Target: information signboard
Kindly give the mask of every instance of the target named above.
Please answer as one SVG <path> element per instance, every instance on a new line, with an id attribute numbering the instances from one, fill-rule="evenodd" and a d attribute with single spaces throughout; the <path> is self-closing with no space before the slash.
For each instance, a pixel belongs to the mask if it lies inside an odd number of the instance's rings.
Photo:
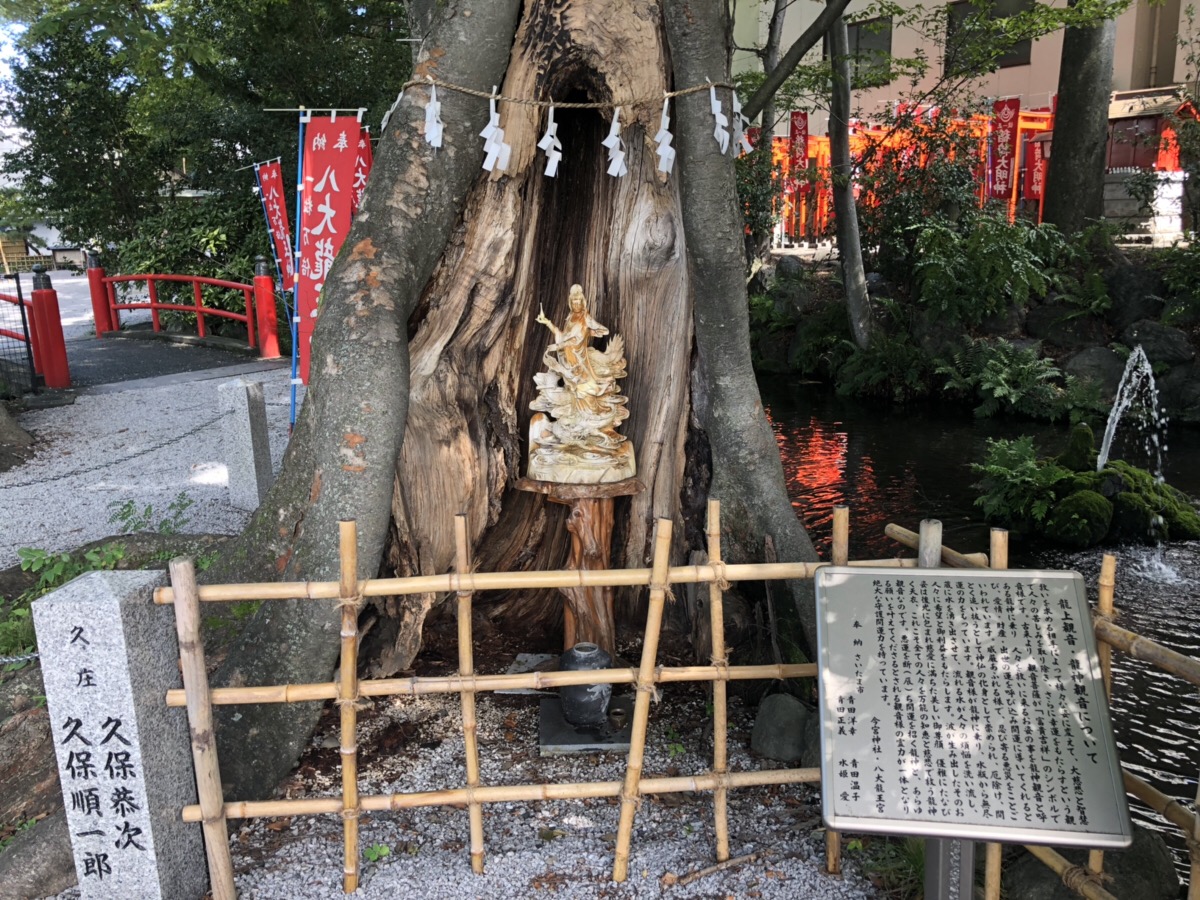
<path id="1" fill-rule="evenodd" d="M 822 772 L 823 816 L 830 829 L 1106 848 L 1128 847 L 1132 832 L 1082 576 L 1072 572 L 823 567 L 816 575 L 823 759 Z"/>

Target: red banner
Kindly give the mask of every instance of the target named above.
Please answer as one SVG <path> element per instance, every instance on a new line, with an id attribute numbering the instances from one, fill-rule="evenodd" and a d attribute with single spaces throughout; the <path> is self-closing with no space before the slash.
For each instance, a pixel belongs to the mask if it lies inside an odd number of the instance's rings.
<path id="1" fill-rule="evenodd" d="M 794 173 L 807 169 L 808 157 L 809 114 L 805 111 L 792 111 L 790 115 L 789 138 L 790 169 Z"/>
<path id="2" fill-rule="evenodd" d="M 1011 98 L 996 101 L 993 106 L 992 133 L 992 150 L 989 177 L 990 188 L 989 196 L 994 199 L 1007 200 L 1011 198 L 1016 176 L 1016 153 L 1020 98 Z"/>
<path id="3" fill-rule="evenodd" d="M 298 348 L 300 376 L 306 385 L 309 379 L 309 347 L 318 312 L 319 296 L 328 272 L 348 233 L 352 216 L 356 163 L 361 130 L 358 122 L 352 115 L 339 118 L 314 119 L 307 124 L 304 134 L 300 240 L 298 266 L 296 308 L 300 321 L 298 327 Z"/>
<path id="4" fill-rule="evenodd" d="M 254 165 L 260 194 L 267 223 L 269 238 L 278 268 L 281 274 L 283 291 L 291 291 L 294 281 L 294 262 L 289 223 L 286 205 L 286 193 L 283 188 L 283 179 L 280 161 Z"/>
<path id="5" fill-rule="evenodd" d="M 1029 199 L 1041 199 L 1045 181 L 1046 162 L 1043 154 L 1043 143 L 1030 140 L 1026 145 L 1027 150 L 1025 175 L 1024 196 Z"/>

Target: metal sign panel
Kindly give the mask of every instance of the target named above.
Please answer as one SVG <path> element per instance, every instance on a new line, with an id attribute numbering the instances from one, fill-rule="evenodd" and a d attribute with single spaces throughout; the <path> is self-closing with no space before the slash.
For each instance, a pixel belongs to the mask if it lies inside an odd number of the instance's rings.
<path id="1" fill-rule="evenodd" d="M 1073 572 L 823 567 L 816 574 L 823 760 L 822 773 L 823 816 L 830 829 L 1107 848 L 1128 847 L 1132 832 L 1082 576 Z"/>

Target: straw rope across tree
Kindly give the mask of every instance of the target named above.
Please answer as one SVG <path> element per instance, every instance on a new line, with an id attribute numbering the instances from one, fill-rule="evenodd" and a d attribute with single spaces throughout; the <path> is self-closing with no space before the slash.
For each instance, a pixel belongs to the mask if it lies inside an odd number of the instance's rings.
<path id="1" fill-rule="evenodd" d="M 537 311 L 561 322 L 571 284 L 581 283 L 596 316 L 627 340 L 629 417 L 623 428 L 638 449 L 637 473 L 647 489 L 618 510 L 614 565 L 645 565 L 656 516 L 676 521 L 675 559 L 704 547 L 703 512 L 709 494 L 723 501 L 726 557 L 732 562 L 755 559 L 768 534 L 785 560 L 813 559 L 813 551 L 788 500 L 775 440 L 764 414 L 750 362 L 741 216 L 736 200 L 733 161 L 715 142 L 707 91 L 672 100 L 677 165 L 670 178 L 658 173 L 654 141 L 664 92 L 729 76 L 728 9 L 720 0 L 687 3 L 627 0 L 601 5 L 565 0 L 454 0 L 413 4 L 414 33 L 423 37 L 413 76 L 475 86 L 500 85 L 502 95 L 621 104 L 628 176 L 611 178 L 602 145 L 612 114 L 594 110 L 557 111 L 564 157 L 557 179 L 544 177 L 537 148 L 545 113 L 532 105 L 500 104 L 512 157 L 505 173 L 483 173 L 480 132 L 489 119 L 486 99 L 440 90 L 445 145 L 436 151 L 423 140 L 426 88 L 409 88 L 389 119 L 359 215 L 327 280 L 313 343 L 311 385 L 278 480 L 217 573 L 215 580 L 336 579 L 338 521 L 358 520 L 360 575 L 446 572 L 455 562 L 452 514 L 466 512 L 473 557 L 481 570 L 559 567 L 569 550 L 562 508 L 513 488 L 526 458 L 528 410 L 544 346 Z M 214 682 L 250 684 L 324 680 L 335 665 L 335 606 L 296 601 L 283 611 L 273 603 L 248 623 Z M 225 787 L 238 797 L 267 792 L 297 758 L 320 710 L 309 704 L 246 707 L 219 720 Z M 423 621 L 441 596 L 394 599 L 377 606 L 365 651 L 377 676 L 408 668 L 419 651 Z M 506 600 L 505 613 L 530 629 L 560 614 L 560 598 L 549 593 Z M 812 605 L 796 584 L 794 598 L 810 636 Z"/>

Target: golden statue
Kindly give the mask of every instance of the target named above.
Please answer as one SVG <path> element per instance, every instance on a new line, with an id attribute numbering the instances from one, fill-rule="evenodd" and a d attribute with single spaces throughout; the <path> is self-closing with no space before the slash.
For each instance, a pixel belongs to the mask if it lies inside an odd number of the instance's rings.
<path id="1" fill-rule="evenodd" d="M 536 321 L 548 327 L 555 337 L 542 358 L 548 370 L 534 376 L 539 393 L 529 406 L 538 412 L 531 419 L 529 477 L 536 480 L 573 484 L 611 483 L 631 478 L 636 474 L 633 446 L 615 428 L 628 417 L 627 397 L 621 395 L 617 380 L 626 377 L 623 338 L 612 336 L 603 352 L 590 345 L 593 338 L 609 335 L 609 330 L 590 316 L 581 285 L 572 285 L 569 295 L 570 311 L 563 328 L 556 327 L 540 309 Z"/>

